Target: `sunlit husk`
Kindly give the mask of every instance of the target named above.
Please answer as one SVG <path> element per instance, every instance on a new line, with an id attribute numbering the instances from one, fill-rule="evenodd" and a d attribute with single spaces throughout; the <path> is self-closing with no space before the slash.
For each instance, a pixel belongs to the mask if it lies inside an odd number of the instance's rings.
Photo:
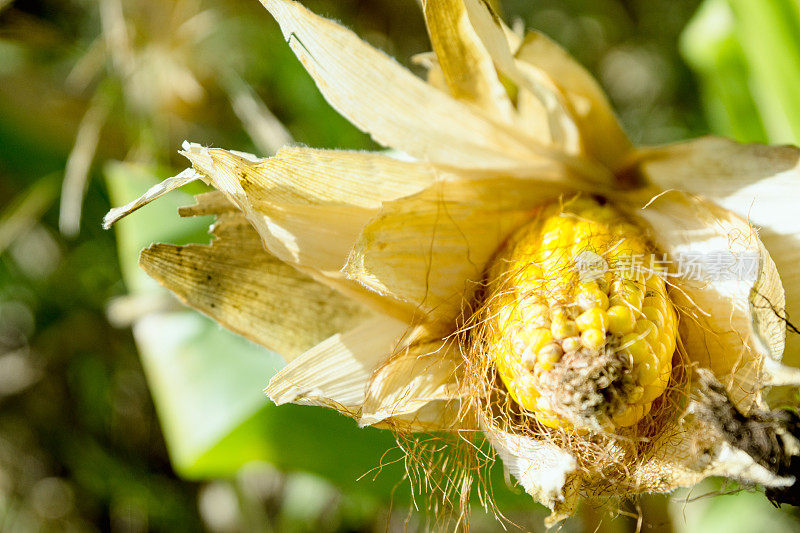
<path id="1" fill-rule="evenodd" d="M 536 156 L 536 143 L 528 144 L 510 129 L 495 122 L 478 107 L 457 101 L 428 85 L 386 55 L 366 44 L 349 30 L 312 13 L 296 2 L 285 0 L 263 0 L 262 2 L 279 23 L 286 39 L 329 103 L 358 127 L 372 135 L 378 143 L 406 152 L 421 160 L 471 168 L 520 166 Z"/>
<path id="2" fill-rule="evenodd" d="M 401 349 L 387 359 L 372 375 L 366 385 L 367 391 L 359 422 L 361 426 L 374 425 L 385 420 L 405 417 L 413 420 L 413 416 L 430 403 L 443 409 L 448 402 L 457 401 L 461 393 L 460 389 L 461 360 L 455 341 L 441 341 L 419 342 Z M 436 423 L 441 427 L 446 427 L 447 422 L 443 413 L 425 412 L 427 424 Z"/>
<path id="3" fill-rule="evenodd" d="M 432 44 L 440 71 L 452 95 L 457 99 L 473 103 L 506 123 L 513 123 L 516 119 L 516 112 L 506 89 L 499 77 L 491 57 L 483 46 L 470 21 L 462 0 L 424 0 L 423 9 Z"/>
<path id="4" fill-rule="evenodd" d="M 350 416 L 358 417 L 366 397 L 366 387 L 374 370 L 393 353 L 401 339 L 407 333 L 407 324 L 386 317 L 375 317 L 343 333 L 338 333 L 311 348 L 293 360 L 270 380 L 266 393 L 276 404 L 293 403 L 322 406 L 332 408 Z"/>
<path id="5" fill-rule="evenodd" d="M 415 309 L 420 319 L 447 323 L 453 326 L 463 311 L 465 296 L 473 293 L 481 278 L 484 265 L 507 235 L 530 217 L 532 210 L 541 203 L 557 197 L 565 191 L 564 185 L 531 180 L 497 179 L 461 179 L 451 174 L 450 179 L 441 181 L 416 195 L 385 204 L 379 215 L 364 228 L 351 253 L 344 271 L 347 277 L 376 292 L 392 298 L 400 304 Z"/>
<path id="6" fill-rule="evenodd" d="M 226 327 L 272 350 L 279 352 L 288 360 L 331 335 L 359 323 L 371 314 L 365 307 L 318 283 L 267 253 L 253 228 L 233 205 L 216 194 L 198 197 L 198 205 L 190 208 L 188 214 L 216 214 L 219 218 L 212 228 L 215 238 L 210 245 L 195 245 L 179 246 L 158 243 L 143 251 L 139 263 L 145 271 L 181 298 L 184 302 L 209 316 Z"/>
<path id="7" fill-rule="evenodd" d="M 544 73 L 566 102 L 572 119 L 577 123 L 580 132 L 583 151 L 614 171 L 618 170 L 632 151 L 632 146 L 620 125 L 604 93 L 594 78 L 561 47 L 543 34 L 536 32 L 530 32 L 526 36 L 515 55 L 519 63 L 529 65 Z"/>
<path id="8" fill-rule="evenodd" d="M 723 138 L 707 137 L 687 142 L 642 150 L 638 162 L 638 168 L 644 177 L 658 187 L 665 189 L 675 188 L 701 195 L 736 213 L 758 229 L 758 234 L 776 265 L 786 290 L 786 309 L 776 308 L 776 312 L 794 322 L 800 320 L 800 273 L 800 219 L 797 215 L 797 194 L 800 189 L 800 151 L 795 147 L 772 147 L 761 145 L 742 145 Z M 800 335 L 793 334 L 786 337 L 785 361 L 791 365 L 800 365 Z"/>

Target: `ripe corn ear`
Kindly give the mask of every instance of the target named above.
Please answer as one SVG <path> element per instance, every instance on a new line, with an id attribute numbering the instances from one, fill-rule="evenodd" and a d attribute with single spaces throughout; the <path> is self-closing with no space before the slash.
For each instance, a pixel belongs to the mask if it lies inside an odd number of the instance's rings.
<path id="1" fill-rule="evenodd" d="M 537 218 L 516 232 L 498 253 L 487 272 L 487 296 L 483 322 L 488 347 L 500 377 L 511 398 L 546 426 L 567 429 L 613 429 L 636 425 L 650 411 L 653 401 L 663 394 L 670 380 L 676 343 L 677 317 L 662 274 L 653 271 L 656 250 L 647 242 L 643 231 L 611 206 L 589 198 L 578 198 L 544 207 Z"/>

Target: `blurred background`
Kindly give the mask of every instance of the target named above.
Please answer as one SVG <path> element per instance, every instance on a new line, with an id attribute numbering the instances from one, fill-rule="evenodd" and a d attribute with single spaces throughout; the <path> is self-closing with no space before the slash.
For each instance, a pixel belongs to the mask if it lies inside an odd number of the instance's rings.
<path id="1" fill-rule="evenodd" d="M 191 190 L 175 192 L 123 221 L 112 231 L 101 231 L 100 220 L 109 207 L 127 202 L 157 182 L 186 168 L 177 151 L 183 140 L 268 155 L 287 141 L 328 148 L 372 149 L 377 147 L 325 104 L 258 0 L 0 0 L 0 531 L 424 531 L 432 526 L 415 507 L 425 506 L 402 479 L 402 455 L 390 433 L 358 429 L 353 421 L 316 407 L 272 407 L 261 391 L 282 360 L 180 306 L 135 267 L 138 250 L 154 241 L 207 242 L 208 219 L 178 219 L 175 208 L 192 203 Z M 497 2 L 507 21 L 543 31 L 570 50 L 603 83 L 631 137 L 639 144 L 671 142 L 713 132 L 749 141 L 797 144 L 800 130 L 800 4 L 794 0 L 510 0 Z M 800 531 L 798 509 L 774 509 L 761 494 L 711 481 L 693 490 L 607 509 L 588 504 L 561 531 L 633 531 L 642 512 L 642 531 Z M 429 46 L 416 0 L 306 0 L 312 10 L 339 20 L 405 64 Z M 524 530 L 541 531 L 545 510 L 503 483 L 501 468 L 495 494 L 505 515 Z M 497 531 L 501 525 L 477 506 L 472 517 L 473 531 Z"/>

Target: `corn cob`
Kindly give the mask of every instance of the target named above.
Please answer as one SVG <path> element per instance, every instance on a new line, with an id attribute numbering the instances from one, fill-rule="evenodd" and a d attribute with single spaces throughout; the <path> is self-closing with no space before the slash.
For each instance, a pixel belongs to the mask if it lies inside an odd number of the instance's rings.
<path id="1" fill-rule="evenodd" d="M 662 276 L 652 270 L 655 251 L 644 238 L 642 229 L 625 219 L 619 211 L 592 199 L 579 197 L 565 204 L 554 204 L 543 208 L 538 218 L 515 232 L 489 267 L 484 326 L 492 359 L 511 398 L 546 426 L 567 429 L 615 429 L 634 425 L 649 413 L 653 401 L 664 393 L 672 372 L 672 360 L 676 347 L 677 317 Z M 593 269 L 586 269 L 586 259 L 591 258 Z"/>

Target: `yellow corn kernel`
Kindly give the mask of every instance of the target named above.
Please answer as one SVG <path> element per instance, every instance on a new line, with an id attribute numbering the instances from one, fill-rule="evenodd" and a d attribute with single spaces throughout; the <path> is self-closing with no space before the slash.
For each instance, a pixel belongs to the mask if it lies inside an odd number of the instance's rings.
<path id="1" fill-rule="evenodd" d="M 647 234 L 609 205 L 601 205 L 593 199 L 580 197 L 544 207 L 534 220 L 511 236 L 488 269 L 485 317 L 480 322 L 485 329 L 490 353 L 500 377 L 513 400 L 547 427 L 584 431 L 599 427 L 626 427 L 636 424 L 649 411 L 651 402 L 664 392 L 671 374 L 677 319 L 663 280 L 623 266 L 631 263 L 632 255 L 657 253 L 641 236 Z M 612 384 L 616 383 L 625 403 L 598 407 L 588 415 L 574 410 L 575 403 L 566 400 L 570 395 L 587 392 L 579 387 L 597 387 L 597 383 L 587 377 L 585 386 L 574 378 L 581 370 L 606 359 L 624 362 L 613 366 Z M 597 254 L 610 268 L 588 279 L 575 267 L 586 258 L 580 254 L 587 251 Z M 562 373 L 552 371 L 561 365 L 570 370 L 569 386 L 559 382 Z"/>
<path id="2" fill-rule="evenodd" d="M 636 424 L 644 416 L 645 406 L 641 404 L 634 404 L 629 406 L 628 406 L 626 410 L 614 416 L 612 420 L 617 427 L 627 427 Z"/>
<path id="3" fill-rule="evenodd" d="M 575 322 L 581 331 L 585 331 L 591 329 L 601 330 L 601 331 L 605 332 L 608 319 L 608 315 L 601 309 L 595 307 L 584 312 L 576 318 Z"/>
<path id="4" fill-rule="evenodd" d="M 627 280 L 616 280 L 611 284 L 610 303 L 611 306 L 620 305 L 626 305 L 631 308 L 636 310 L 640 310 L 642 306 L 644 298 L 644 292 L 641 284 L 635 281 Z"/>
<path id="5" fill-rule="evenodd" d="M 641 363 L 634 366 L 638 378 L 638 382 L 645 387 L 645 401 L 651 401 L 647 397 L 647 386 L 654 384 L 660 376 L 660 363 L 654 359 L 653 360 Z"/>
<path id="6" fill-rule="evenodd" d="M 579 331 L 577 324 L 575 322 L 564 317 L 552 321 L 551 326 L 551 334 L 554 339 L 564 339 L 578 335 Z"/>
<path id="7" fill-rule="evenodd" d="M 643 396 L 640 402 L 651 402 L 663 394 L 666 388 L 667 384 L 660 380 L 657 380 L 649 385 L 645 386 Z"/>
<path id="8" fill-rule="evenodd" d="M 652 351 L 650 346 L 644 338 L 634 333 L 635 334 L 628 334 L 622 338 L 620 348 L 630 354 L 634 365 L 650 361 L 652 357 Z"/>
<path id="9" fill-rule="evenodd" d="M 656 326 L 656 328 L 663 328 L 665 323 L 663 314 L 655 307 L 651 306 L 644 306 L 642 309 L 642 314 Z"/>
<path id="10" fill-rule="evenodd" d="M 606 338 L 605 333 L 601 330 L 592 328 L 584 331 L 581 335 L 581 344 L 588 349 L 593 350 L 600 349 L 606 342 Z"/>
<path id="11" fill-rule="evenodd" d="M 594 282 L 581 284 L 576 291 L 575 300 L 578 306 L 585 311 L 594 308 L 598 308 L 602 310 L 608 309 L 609 303 L 609 299 L 607 294 L 600 290 L 596 282 Z"/>
<path id="12" fill-rule="evenodd" d="M 553 339 L 550 329 L 546 328 L 536 328 L 531 334 L 528 342 L 533 353 L 538 353 L 541 349 L 541 348 L 550 343 Z"/>
<path id="13" fill-rule="evenodd" d="M 628 306 L 616 305 L 608 309 L 607 313 L 608 317 L 608 331 L 613 334 L 618 335 L 624 335 L 633 331 L 634 331 L 636 324 L 636 318 L 633 312 Z"/>
<path id="14" fill-rule="evenodd" d="M 650 344 L 657 342 L 659 335 L 659 330 L 653 322 L 645 318 L 637 320 L 634 330 L 636 334 L 645 338 Z"/>
<path id="15" fill-rule="evenodd" d="M 547 371 L 551 370 L 555 364 L 559 362 L 563 353 L 561 346 L 555 343 L 550 343 L 539 350 L 536 359 L 537 364 L 542 370 Z"/>

